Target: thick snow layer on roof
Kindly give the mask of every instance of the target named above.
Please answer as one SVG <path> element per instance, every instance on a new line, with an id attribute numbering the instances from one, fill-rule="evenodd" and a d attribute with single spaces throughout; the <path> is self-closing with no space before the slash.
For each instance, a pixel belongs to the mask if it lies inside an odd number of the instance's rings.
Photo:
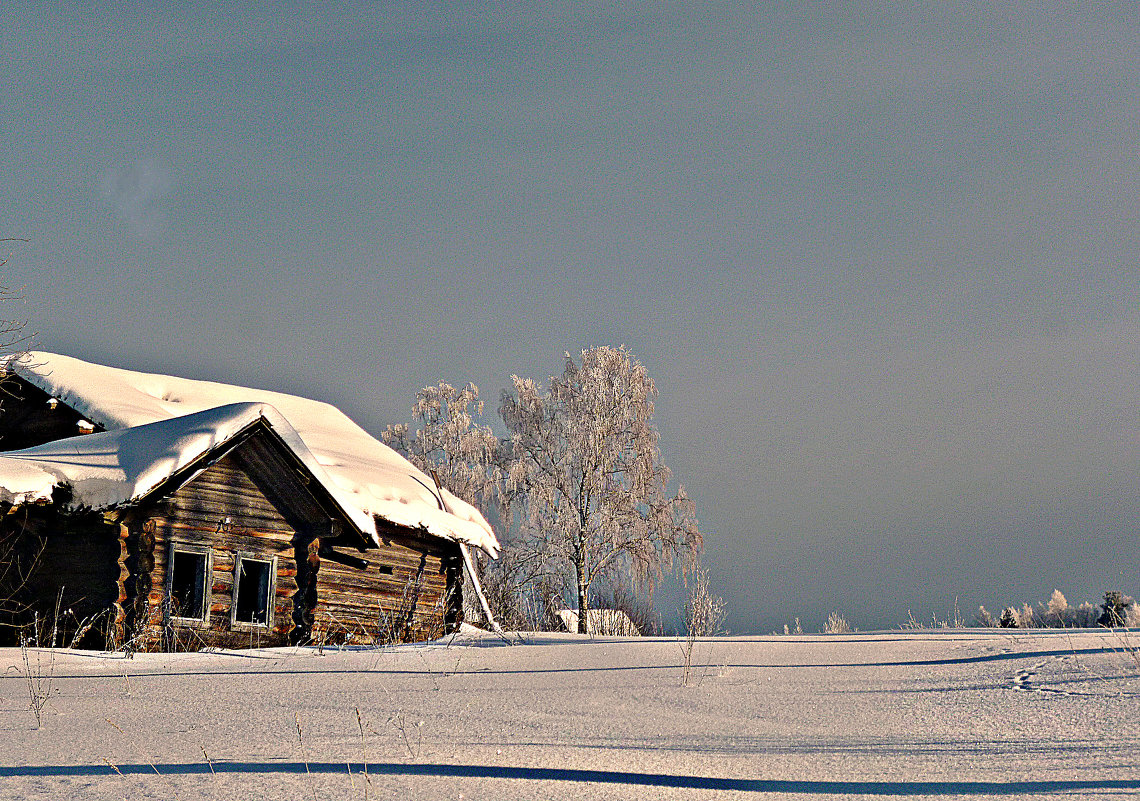
<path id="1" fill-rule="evenodd" d="M 323 475 L 318 475 L 353 519 L 369 519 L 364 531 L 374 536 L 373 515 L 398 525 L 424 529 L 434 535 L 471 544 L 495 556 L 500 546 L 481 512 L 445 490 L 438 495 L 433 480 L 368 433 L 339 410 L 326 403 L 275 392 L 108 367 L 50 353 L 33 352 L 22 360 L 9 362 L 8 369 L 113 433 L 124 435 L 138 427 L 168 421 L 237 404 L 266 404 L 284 420 Z M 13 454 L 9 454 L 0 481 L 9 496 L 43 497 L 25 461 L 17 466 L 11 465 Z M 84 435 L 31 450 L 58 446 L 60 456 L 90 437 L 102 437 L 107 449 L 126 441 L 100 435 Z M 52 470 L 41 468 L 41 482 Z M 125 472 L 119 481 L 129 481 Z"/>
<path id="2" fill-rule="evenodd" d="M 214 448 L 223 445 L 260 418 L 266 421 L 298 458 L 325 485 L 331 481 L 288 422 L 270 405 L 257 403 L 230 404 L 197 413 L 130 428 L 59 440 L 24 450 L 0 453 L 0 499 L 16 504 L 50 499 L 56 485 L 66 485 L 72 490 L 72 506 L 108 509 L 137 500 Z M 349 506 L 344 509 L 358 526 L 368 527 L 372 519 Z M 344 507 L 344 499 L 333 496 Z"/>

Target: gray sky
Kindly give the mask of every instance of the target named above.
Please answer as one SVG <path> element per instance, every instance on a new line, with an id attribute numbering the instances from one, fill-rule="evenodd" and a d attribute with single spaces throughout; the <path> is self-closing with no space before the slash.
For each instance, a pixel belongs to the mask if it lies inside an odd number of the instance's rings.
<path id="1" fill-rule="evenodd" d="M 736 9 L 667 3 L 631 15 L 623 5 L 496 5 L 493 11 L 316 5 L 297 11 L 139 2 L 96 17 L 50 7 L 1 10 L 0 235 L 33 240 L 13 247 L 3 281 L 22 288 L 40 347 L 105 363 L 297 392 L 334 402 L 376 434 L 386 423 L 407 420 L 416 389 L 435 381 L 476 382 L 492 410 L 512 373 L 543 378 L 560 371 L 563 351 L 624 343 L 647 365 L 661 392 L 657 418 L 665 459 L 696 500 L 713 575 L 728 602 L 733 631 L 769 631 L 799 615 L 810 629 L 835 609 L 864 629 L 976 607 L 1045 600 L 1055 586 L 1074 603 L 1116 588 L 1138 595 L 1140 403 L 1140 29 L 1135 5 L 1017 5 L 988 10 L 939 2 L 922 9 L 780 3 Z"/>

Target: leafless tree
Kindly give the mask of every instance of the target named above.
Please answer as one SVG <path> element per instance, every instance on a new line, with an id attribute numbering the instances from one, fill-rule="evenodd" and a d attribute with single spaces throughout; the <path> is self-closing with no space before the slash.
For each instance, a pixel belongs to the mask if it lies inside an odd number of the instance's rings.
<path id="1" fill-rule="evenodd" d="M 5 314 L 4 319 L 0 319 L 0 358 L 6 359 L 23 355 L 33 335 L 27 331 L 27 320 L 19 316 L 12 316 Z M 0 280 L 0 302 L 5 303 L 5 309 L 11 308 L 11 304 L 18 304 L 23 302 L 23 295 Z M 0 243 L 21 242 L 27 242 L 27 239 L 1 238 Z M 0 259 L 0 270 L 8 264 L 8 257 L 3 255 Z"/>
<path id="2" fill-rule="evenodd" d="M 42 540 L 28 532 L 24 515 L 6 514 L 0 524 L 0 625 L 8 626 L 24 608 L 19 600 L 42 550 Z M 27 331 L 27 321 L 19 315 L 3 312 L 0 322 L 0 358 L 6 367 L 8 360 L 22 358 L 33 335 Z M 6 312 L 14 305 L 23 303 L 23 296 L 0 281 L 0 300 Z M 3 414 L 5 393 L 4 380 L 8 374 L 7 369 L 0 369 L 0 414 Z M 0 257 L 0 269 L 8 265 L 8 256 Z M 23 242 L 28 240 L 5 238 L 0 243 Z M 4 447 L 0 441 L 0 450 Z"/>
<path id="3" fill-rule="evenodd" d="M 506 490 L 520 492 L 517 502 L 526 510 L 520 546 L 529 554 L 532 575 L 560 575 L 571 581 L 578 603 L 578 631 L 585 634 L 591 587 L 615 575 L 626 574 L 651 591 L 655 581 L 679 559 L 688 566 L 703 547 L 692 504 L 681 487 L 674 496 L 667 491 L 671 473 L 661 461 L 657 431 L 652 422 L 656 389 L 644 366 L 624 348 L 599 347 L 582 351 L 580 364 L 567 354 L 563 375 L 551 378 L 548 391 L 532 380 L 512 376 L 514 392 L 503 391 L 499 412 L 511 433 Z"/>

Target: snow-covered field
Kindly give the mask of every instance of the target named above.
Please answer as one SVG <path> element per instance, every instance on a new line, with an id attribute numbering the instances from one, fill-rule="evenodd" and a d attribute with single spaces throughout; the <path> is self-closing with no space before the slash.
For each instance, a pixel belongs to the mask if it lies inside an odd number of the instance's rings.
<path id="1" fill-rule="evenodd" d="M 30 686 L 20 649 L 0 650 L 0 798 L 443 799 L 924 797 L 929 798 L 1130 798 L 1140 795 L 1140 667 L 1129 650 L 1140 638 L 1105 632 L 954 630 L 820 636 L 715 638 L 696 644 L 690 686 L 682 686 L 681 648 L 671 639 L 587 639 L 569 635 L 534 635 L 510 646 L 494 635 L 461 636 L 447 643 L 347 652 L 288 649 L 200 654 L 118 656 L 29 650 Z M 39 729 L 29 705 L 34 691 L 46 690 L 50 686 Z"/>

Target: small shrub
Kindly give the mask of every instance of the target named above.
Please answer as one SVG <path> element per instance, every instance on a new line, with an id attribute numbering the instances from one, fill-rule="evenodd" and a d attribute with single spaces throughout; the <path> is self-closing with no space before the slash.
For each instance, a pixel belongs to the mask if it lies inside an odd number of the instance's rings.
<path id="1" fill-rule="evenodd" d="M 587 633 L 591 636 L 640 636 L 641 633 L 633 620 L 624 612 L 618 609 L 602 608 L 589 608 L 587 622 Z M 560 618 L 567 632 L 574 633 L 578 632 L 578 611 L 566 609 L 558 612 Z"/>
<path id="2" fill-rule="evenodd" d="M 1098 607 L 1088 602 L 1084 602 L 1077 607 L 1073 625 L 1084 628 L 1091 628 L 1096 626 L 1096 620 L 1099 615 Z"/>
<path id="3" fill-rule="evenodd" d="M 790 629 L 788 624 L 784 624 L 784 635 L 802 635 L 804 632 L 801 623 L 800 618 L 796 617 L 794 628 Z"/>
<path id="4" fill-rule="evenodd" d="M 681 646 L 682 660 L 682 685 L 687 686 L 691 680 L 693 652 L 698 638 L 713 636 L 718 633 L 725 614 L 725 605 L 722 598 L 713 594 L 710 590 L 707 571 L 698 563 L 690 575 L 689 594 L 684 613 L 686 629 L 686 637 Z"/>
<path id="5" fill-rule="evenodd" d="M 619 577 L 594 595 L 590 602 L 591 610 L 596 609 L 614 610 L 624 614 L 641 636 L 653 636 L 661 633 L 661 618 L 648 594 L 637 592 L 631 583 Z"/>
<path id="6" fill-rule="evenodd" d="M 832 612 L 829 616 L 825 624 L 824 633 L 829 634 L 843 634 L 851 632 L 851 628 L 843 616 L 837 612 Z"/>
<path id="7" fill-rule="evenodd" d="M 698 565 L 693 571 L 689 597 L 686 605 L 685 616 L 686 632 L 689 637 L 704 637 L 713 636 L 718 633 L 725 614 L 725 604 L 722 598 L 713 594 L 710 590 L 707 571 Z"/>
<path id="8" fill-rule="evenodd" d="M 37 730 L 42 724 L 43 710 L 53 694 L 54 666 L 54 653 L 48 650 L 48 666 L 46 671 L 42 664 L 42 650 L 36 647 L 34 664 L 29 655 L 30 648 L 26 642 L 21 642 L 21 654 L 24 667 L 24 673 L 30 701 L 29 708 L 34 714 Z"/>
<path id="9" fill-rule="evenodd" d="M 1135 606 L 1132 598 L 1116 591 L 1105 592 L 1104 602 L 1101 606 L 1102 612 L 1097 621 L 1097 625 L 1108 628 L 1115 628 L 1125 626 L 1130 617 L 1130 611 Z"/>
<path id="10" fill-rule="evenodd" d="M 1124 626 L 1131 628 L 1136 627 L 1140 627 L 1140 605 L 1134 604 L 1128 607 L 1125 618 Z"/>

